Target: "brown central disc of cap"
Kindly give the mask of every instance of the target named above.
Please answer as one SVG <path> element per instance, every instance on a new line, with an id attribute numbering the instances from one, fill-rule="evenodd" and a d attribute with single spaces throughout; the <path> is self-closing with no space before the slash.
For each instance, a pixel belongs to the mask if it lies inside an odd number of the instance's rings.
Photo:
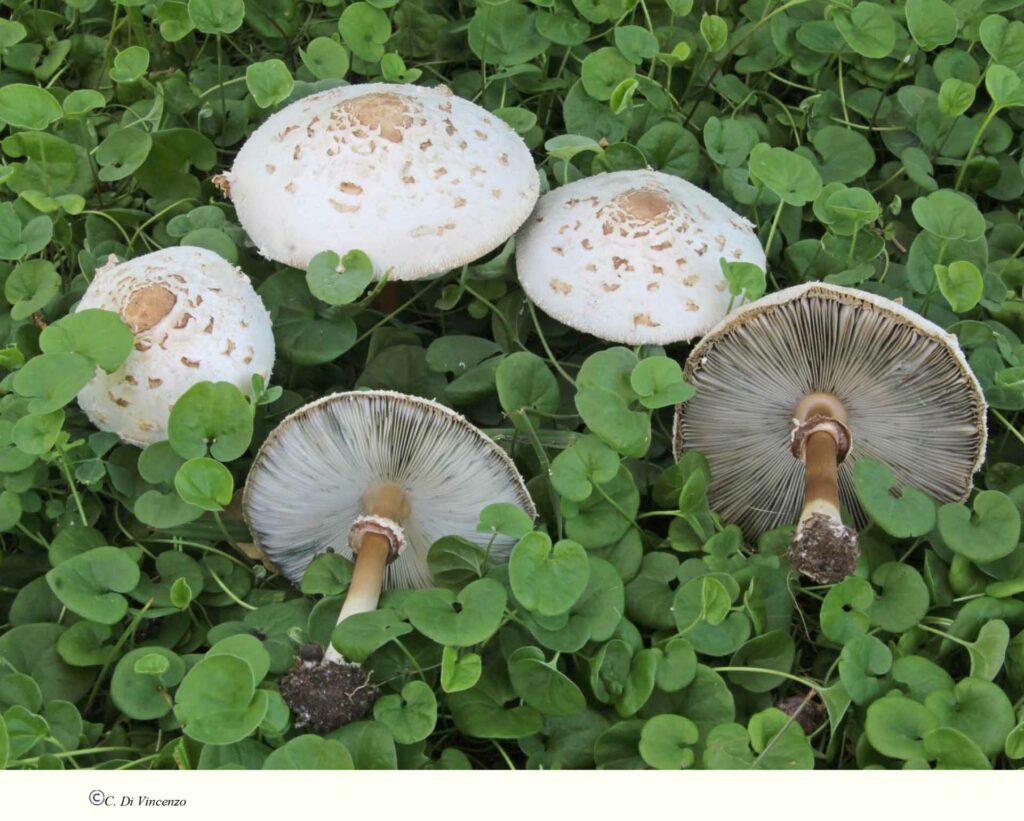
<path id="1" fill-rule="evenodd" d="M 176 302 L 176 295 L 161 284 L 151 284 L 136 289 L 131 294 L 127 303 L 121 313 L 123 319 L 136 334 L 150 329 L 162 320 L 172 309 Z"/>
<path id="2" fill-rule="evenodd" d="M 375 92 L 341 102 L 337 108 L 351 117 L 362 126 L 379 131 L 381 137 L 391 142 L 398 143 L 403 141 L 404 131 L 412 125 L 413 119 L 410 109 L 412 101 L 402 95 L 391 92 Z"/>
<path id="3" fill-rule="evenodd" d="M 647 222 L 661 221 L 672 211 L 672 203 L 664 192 L 652 189 L 632 189 L 617 196 L 614 201 L 615 206 L 621 211 L 624 218 L 630 221 Z"/>

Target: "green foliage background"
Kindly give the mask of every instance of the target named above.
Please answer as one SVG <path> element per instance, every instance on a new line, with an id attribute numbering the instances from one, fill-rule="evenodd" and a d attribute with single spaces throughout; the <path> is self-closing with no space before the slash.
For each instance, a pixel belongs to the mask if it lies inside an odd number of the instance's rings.
<path id="1" fill-rule="evenodd" d="M 904 2 L 621 0 L 393 0 L 305 2 L 298 0 L 2 0 L 0 20 L 0 346 L 0 766 L 23 768 L 407 767 L 1012 768 L 1024 757 L 1024 547 L 1019 544 L 1024 481 L 1018 413 L 1024 408 L 1024 227 L 1020 226 L 1024 24 L 1018 0 L 908 0 Z M 511 267 L 512 246 L 440 280 L 403 285 L 395 313 L 372 307 L 367 260 L 351 254 L 344 282 L 331 276 L 337 260 L 321 256 L 303 273 L 260 260 L 211 181 L 261 119 L 291 99 L 341 83 L 379 80 L 445 84 L 507 120 L 528 142 L 549 187 L 601 171 L 649 166 L 702 184 L 752 219 L 769 249 L 768 282 L 739 269 L 730 276 L 737 300 L 812 278 L 856 286 L 899 300 L 957 334 L 992 406 L 989 454 L 972 504 L 939 506 L 895 482 L 880 463 L 858 465 L 857 490 L 872 518 L 858 575 L 828 589 L 801 582 L 784 563 L 785 530 L 748 545 L 707 508 L 706 468 L 695 454 L 674 466 L 669 445 L 671 406 L 689 395 L 677 365 L 687 350 L 609 348 L 556 324 L 525 303 Z M 372 718 L 320 738 L 295 729 L 275 684 L 305 639 L 327 640 L 352 567 L 335 555 L 316 560 L 297 592 L 258 561 L 232 500 L 264 435 L 292 408 L 332 390 L 381 387 L 441 398 L 513 453 L 542 512 L 537 532 L 506 508 L 486 510 L 481 527 L 521 538 L 509 567 L 492 567 L 472 545 L 445 538 L 431 552 L 438 589 L 386 594 L 379 612 L 346 623 L 333 638 L 347 656 L 364 660 L 385 691 Z M 128 352 L 123 324 L 103 312 L 67 317 L 100 263 L 178 244 L 206 246 L 246 270 L 273 314 L 279 357 L 272 387 L 257 384 L 254 401 L 222 386 L 198 385 L 180 400 L 169 441 L 139 451 L 91 428 L 72 400 L 98 366 L 114 370 Z M 776 705 L 802 705 L 807 729 Z"/>

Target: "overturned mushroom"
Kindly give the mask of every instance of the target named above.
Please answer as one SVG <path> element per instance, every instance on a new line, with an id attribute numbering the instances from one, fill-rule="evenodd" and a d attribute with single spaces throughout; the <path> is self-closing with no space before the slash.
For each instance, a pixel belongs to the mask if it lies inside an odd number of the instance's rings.
<path id="1" fill-rule="evenodd" d="M 747 262 L 765 268 L 765 254 L 752 225 L 710 194 L 683 179 L 651 170 L 604 173 L 566 185 L 546 194 L 517 236 L 517 271 L 525 293 L 546 313 L 571 327 L 607 340 L 629 344 L 664 344 L 698 337 L 726 314 L 731 301 L 720 261 Z"/>
<path id="2" fill-rule="evenodd" d="M 853 466 L 862 457 L 885 461 L 900 481 L 925 491 L 940 502 L 965 500 L 984 455 L 986 405 L 979 385 L 953 336 L 904 306 L 867 292 L 819 283 L 810 283 L 789 288 L 741 308 L 708 333 L 689 355 L 685 371 L 697 394 L 675 412 L 675 453 L 696 449 L 707 457 L 711 472 L 709 499 L 726 520 L 738 523 L 751 541 L 768 529 L 799 521 L 788 556 L 798 570 L 818 582 L 833 583 L 853 571 L 859 554 L 856 531 L 841 522 L 840 507 L 846 507 L 858 527 L 866 521 L 853 487 Z"/>
<path id="3" fill-rule="evenodd" d="M 391 279 L 408 280 L 439 274 L 476 259 L 504 243 L 530 214 L 539 193 L 539 179 L 529 152 L 521 138 L 499 118 L 443 88 L 373 83 L 336 88 L 301 99 L 271 116 L 244 144 L 222 185 L 234 203 L 241 224 L 266 258 L 304 269 L 315 254 L 328 249 L 342 254 L 356 247 L 368 253 L 380 276 L 386 271 Z"/>
<path id="4" fill-rule="evenodd" d="M 452 534 L 486 546 L 490 539 L 475 530 L 481 509 L 494 502 L 513 503 L 533 516 L 536 510 L 513 463 L 499 447 L 456 413 L 432 401 L 388 391 L 339 393 L 311 403 L 290 415 L 272 432 L 256 458 L 245 487 L 244 513 L 255 540 L 291 581 L 298 583 L 315 555 L 330 550 L 355 559 L 353 577 L 338 620 L 376 609 L 382 589 L 426 587 L 433 582 L 426 555 L 436 538 Z M 320 733 L 359 718 L 372 706 L 374 689 L 362 667 L 345 661 L 332 646 L 321 659 L 307 652 L 282 684 L 282 693 L 300 720 Z M 510 552 L 513 540 L 498 535 L 490 546 L 490 555 L 500 561 Z"/>
<path id="5" fill-rule="evenodd" d="M 102 430 L 115 432 L 126 442 L 142 446 L 165 438 L 170 409 L 179 396 L 199 381 L 227 381 L 249 394 L 253 374 L 268 380 L 274 364 L 274 342 L 269 314 L 244 273 L 216 254 L 201 247 L 181 246 L 167 248 L 118 264 L 114 257 L 98 270 L 80 302 L 77 309 L 104 309 L 118 313 L 135 335 L 134 348 L 121 368 L 110 374 L 98 370 L 96 377 L 78 394 L 78 402 L 94 424 Z"/>

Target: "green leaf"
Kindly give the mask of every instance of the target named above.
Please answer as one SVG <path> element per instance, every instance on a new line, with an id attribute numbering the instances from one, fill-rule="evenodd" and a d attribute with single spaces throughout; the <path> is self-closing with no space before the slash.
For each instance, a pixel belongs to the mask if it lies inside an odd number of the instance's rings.
<path id="1" fill-rule="evenodd" d="M 128 600 L 121 594 L 130 592 L 138 583 L 140 574 L 139 567 L 126 550 L 114 547 L 105 546 L 92 549 L 66 560 L 46 574 L 47 583 L 53 592 L 68 609 L 92 621 L 102 624 L 114 624 L 123 618 L 128 608 Z"/>
<path id="2" fill-rule="evenodd" d="M 486 739 L 512 739 L 523 738 L 540 732 L 543 726 L 543 717 L 529 705 L 506 707 L 489 693 L 481 684 L 471 689 L 451 694 L 446 698 L 455 726 L 460 732 L 472 737 Z"/>
<path id="3" fill-rule="evenodd" d="M 780 710 L 776 708 L 770 708 L 752 715 L 748 725 L 752 748 L 758 755 L 755 764 L 762 769 L 814 769 L 814 753 L 800 725 Z"/>
<path id="4" fill-rule="evenodd" d="M 728 25 L 725 19 L 715 14 L 705 14 L 701 19 L 699 27 L 701 35 L 709 50 L 713 52 L 718 50 L 724 46 L 728 37 Z"/>
<path id="5" fill-rule="evenodd" d="M 482 670 L 482 660 L 478 654 L 470 652 L 460 654 L 456 648 L 445 646 L 442 653 L 442 660 L 440 678 L 442 689 L 447 693 L 459 692 L 473 687 L 480 678 Z"/>
<path id="6" fill-rule="evenodd" d="M 354 762 L 348 749 L 342 742 L 313 735 L 302 735 L 291 739 L 268 755 L 263 764 L 263 769 L 270 770 L 348 770 L 354 768 Z"/>
<path id="7" fill-rule="evenodd" d="M 822 181 L 819 172 L 807 158 L 782 147 L 773 147 L 760 142 L 750 153 L 749 169 L 752 180 L 774 192 L 781 199 L 790 205 L 801 206 L 814 200 L 821 191 Z M 858 7 L 872 4 L 861 3 Z"/>
<path id="8" fill-rule="evenodd" d="M 60 278 L 51 262 L 39 258 L 20 262 L 7 278 L 4 287 L 4 294 L 8 302 L 12 303 L 11 318 L 17 320 L 25 319 L 43 308 L 59 294 Z"/>
<path id="9" fill-rule="evenodd" d="M 644 725 L 640 735 L 639 752 L 644 761 L 653 768 L 675 770 L 689 768 L 695 763 L 694 745 L 698 742 L 699 734 L 697 726 L 686 717 L 674 715 L 659 715 L 648 720 Z"/>
<path id="10" fill-rule="evenodd" d="M 934 265 L 934 271 L 940 291 L 955 313 L 964 313 L 974 308 L 980 301 L 983 295 L 984 286 L 982 274 L 974 264 L 968 261 L 958 261 L 947 265 Z"/>
<path id="11" fill-rule="evenodd" d="M 391 35 L 391 23 L 386 13 L 370 4 L 361 0 L 346 7 L 340 17 L 338 25 L 342 38 L 354 55 L 369 62 L 377 62 L 385 55 L 385 46 Z"/>
<path id="12" fill-rule="evenodd" d="M 558 670 L 554 664 L 547 661 L 541 648 L 528 646 L 519 648 L 508 657 L 508 673 L 513 689 L 524 702 L 544 715 L 565 716 L 573 715 L 586 708 L 586 700 L 582 692 L 573 681 Z"/>
<path id="13" fill-rule="evenodd" d="M 959 25 L 956 13 L 952 7 L 943 0 L 907 0 L 905 12 L 910 33 L 917 44 L 927 51 L 952 43 L 956 38 Z"/>
<path id="14" fill-rule="evenodd" d="M 845 689 L 854 702 L 859 705 L 868 704 L 886 691 L 887 685 L 883 677 L 889 672 L 892 666 L 892 651 L 876 637 L 869 635 L 859 635 L 844 643 L 839 662 L 839 676 Z"/>
<path id="15" fill-rule="evenodd" d="M 568 448 L 560 452 L 551 462 L 550 479 L 553 486 L 560 495 L 576 502 L 583 502 L 591 495 L 595 484 L 601 485 L 611 481 L 616 475 L 619 469 L 620 461 L 616 453 L 594 436 L 585 435 L 579 438 Z"/>
<path id="16" fill-rule="evenodd" d="M 477 532 L 488 534 L 499 534 L 517 539 L 521 539 L 531 532 L 533 527 L 533 522 L 530 516 L 518 506 L 510 503 L 492 503 L 481 510 L 478 524 L 476 528 Z"/>
<path id="17" fill-rule="evenodd" d="M 992 769 L 991 763 L 975 742 L 963 733 L 950 727 L 940 727 L 929 732 L 924 738 L 924 746 L 928 758 L 937 762 L 937 769 L 950 769 L 957 770 L 976 769 L 985 770 Z"/>
<path id="18" fill-rule="evenodd" d="M 229 470 L 221 463 L 206 457 L 198 457 L 186 461 L 179 469 L 175 477 L 174 484 L 179 496 L 187 503 L 208 511 L 222 511 L 231 501 L 234 490 L 234 480 Z"/>
<path id="19" fill-rule="evenodd" d="M 189 16 L 196 29 L 205 34 L 229 34 L 237 30 L 243 22 L 245 11 L 244 0 L 188 0 L 187 8 Z"/>
<path id="20" fill-rule="evenodd" d="M 503 409 L 511 415 L 526 409 L 530 409 L 550 414 L 558 412 L 560 401 L 557 382 L 542 359 L 536 355 L 526 352 L 517 352 L 503 359 L 496 372 L 496 383 L 499 400 Z"/>
<path id="21" fill-rule="evenodd" d="M 852 7 L 852 12 L 838 11 L 833 15 L 833 22 L 847 44 L 859 54 L 872 59 L 880 59 L 888 56 L 895 46 L 897 37 L 897 27 L 887 8 L 872 2 L 860 2 Z"/>
<path id="22" fill-rule="evenodd" d="M 269 108 L 282 102 L 290 96 L 294 87 L 294 80 L 288 67 L 282 60 L 275 58 L 249 64 L 245 72 L 246 85 L 256 104 L 261 108 Z"/>
<path id="23" fill-rule="evenodd" d="M 131 352 L 134 341 L 134 335 L 118 314 L 106 310 L 86 309 L 63 317 L 45 328 L 39 338 L 40 349 L 45 353 L 69 352 L 78 354 L 90 360 L 105 371 L 111 373 L 119 368 Z"/>
<path id="24" fill-rule="evenodd" d="M 394 610 L 384 608 L 373 611 L 351 615 L 337 625 L 333 632 L 332 643 L 346 659 L 360 664 L 372 653 L 392 640 L 412 632 L 412 627 L 400 619 Z"/>
<path id="25" fill-rule="evenodd" d="M 268 708 L 268 697 L 265 691 L 255 689 L 255 681 L 252 669 L 246 661 L 234 655 L 224 654 L 210 656 L 199 661 L 185 676 L 176 692 L 174 714 L 182 723 L 185 734 L 199 742 L 209 744 L 232 744 L 250 735 L 261 723 Z"/>
<path id="26" fill-rule="evenodd" d="M 1024 85 L 1016 72 L 1002 65 L 993 64 L 988 67 L 985 76 L 985 85 L 993 104 L 999 108 L 1010 108 L 1024 105 Z"/>
<path id="27" fill-rule="evenodd" d="M 998 491 L 986 490 L 977 494 L 973 502 L 973 512 L 964 505 L 954 503 L 943 505 L 938 512 L 938 528 L 944 542 L 954 551 L 973 561 L 980 562 L 994 561 L 1008 555 L 1016 548 L 1020 535 L 1020 514 L 1016 506 L 1009 497 Z"/>
<path id="28" fill-rule="evenodd" d="M 732 657 L 730 666 L 762 668 L 787 673 L 791 670 L 795 654 L 795 645 L 789 634 L 782 630 L 775 630 L 747 641 Z M 751 692 L 766 692 L 778 686 L 785 680 L 783 676 L 757 672 L 733 672 L 729 674 L 730 679 Z"/>
<path id="29" fill-rule="evenodd" d="M 150 57 L 149 51 L 141 46 L 131 46 L 119 52 L 114 58 L 110 74 L 111 79 L 118 83 L 130 83 L 141 79 L 149 67 Z"/>
<path id="30" fill-rule="evenodd" d="M 527 609 L 546 616 L 554 616 L 567 612 L 583 593 L 587 585 L 590 570 L 586 551 L 579 543 L 569 540 L 563 540 L 553 544 L 545 533 L 533 532 L 522 538 L 513 548 L 509 561 L 509 579 L 513 593 L 518 601 Z"/>
<path id="31" fill-rule="evenodd" d="M 912 208 L 913 216 L 922 228 L 941 239 L 974 241 L 981 238 L 985 231 L 985 221 L 977 207 L 967 196 L 948 189 L 941 189 L 914 201 Z"/>
<path id="32" fill-rule="evenodd" d="M 42 130 L 60 119 L 63 113 L 61 106 L 50 92 L 40 87 L 19 83 L 10 83 L 0 87 L 0 120 L 15 128 L 33 130 Z"/>
<path id="33" fill-rule="evenodd" d="M 496 631 L 504 614 L 506 594 L 501 585 L 490 579 L 480 579 L 469 584 L 457 595 L 450 590 L 432 589 L 413 591 L 404 602 L 404 607 L 410 621 L 415 628 L 429 638 L 441 644 L 459 647 L 467 647 L 484 641 Z"/>
<path id="34" fill-rule="evenodd" d="M 603 441 L 623 455 L 639 457 L 645 455 L 650 445 L 651 437 L 650 415 L 646 412 L 631 410 L 618 393 L 600 388 L 579 389 L 575 398 L 576 407 L 588 428 Z"/>
<path id="35" fill-rule="evenodd" d="M 581 66 L 581 78 L 584 89 L 592 98 L 601 101 L 610 100 L 616 88 L 624 81 L 632 79 L 636 72 L 635 65 L 623 56 L 619 50 L 609 47 L 597 49 L 586 56 Z"/>
<path id="36" fill-rule="evenodd" d="M 346 592 L 351 581 L 353 570 L 353 562 L 338 554 L 331 552 L 326 552 L 318 555 L 311 561 L 304 572 L 301 584 L 301 590 L 304 595 L 320 595 L 329 596 L 340 595 Z"/>
<path id="37" fill-rule="evenodd" d="M 630 375 L 630 384 L 643 406 L 652 409 L 671 406 L 684 402 L 694 395 L 695 389 L 684 380 L 681 366 L 676 360 L 658 356 L 647 358 L 638 363 Z"/>
<path id="38" fill-rule="evenodd" d="M 206 456 L 208 447 L 211 456 L 221 461 L 231 461 L 242 455 L 248 447 L 253 431 L 253 419 L 249 404 L 244 395 L 233 384 L 226 382 L 200 382 L 190 388 L 178 398 L 171 411 L 168 424 L 168 438 L 175 451 L 183 458 L 190 459 Z"/>
<path id="39" fill-rule="evenodd" d="M 139 720 L 159 719 L 171 711 L 172 703 L 168 694 L 182 679 L 185 673 L 185 664 L 177 654 L 163 647 L 141 647 L 127 653 L 118 660 L 110 684 L 110 694 L 115 705 L 127 716 Z M 138 669 L 140 661 L 159 659 L 163 661 L 162 669 L 152 672 Z"/>
<path id="40" fill-rule="evenodd" d="M 482 577 L 488 560 L 487 554 L 481 546 L 457 536 L 448 536 L 440 539 L 431 546 L 427 556 L 427 562 L 434 581 L 441 586 L 458 589 L 469 582 Z"/>
<path id="41" fill-rule="evenodd" d="M 319 299 L 331 305 L 347 305 L 359 299 L 373 278 L 373 265 L 365 253 L 354 249 L 341 258 L 333 251 L 325 251 L 318 254 L 311 259 L 306 271 L 306 281 L 312 294 Z"/>
<path id="42" fill-rule="evenodd" d="M 299 49 L 303 63 L 316 78 L 320 80 L 344 78 L 349 69 L 349 58 L 348 53 L 342 45 L 332 38 L 320 36 L 310 41 L 304 50 Z"/>
<path id="43" fill-rule="evenodd" d="M 247 662 L 253 674 L 255 683 L 259 684 L 264 678 L 269 670 L 271 662 L 270 656 L 260 639 L 253 635 L 243 633 L 229 636 L 219 640 L 206 652 L 207 659 L 217 655 L 231 655 L 242 659 Z"/>
<path id="44" fill-rule="evenodd" d="M 952 691 L 946 690 L 930 692 L 925 700 L 926 707 L 935 716 L 937 725 L 954 728 L 973 740 L 985 755 L 994 755 L 1003 750 L 1005 739 L 1016 724 L 1012 704 L 1003 690 L 994 683 L 974 678 L 965 678 L 956 684 Z"/>
<path id="45" fill-rule="evenodd" d="M 873 625 L 892 633 L 899 634 L 905 633 L 918 624 L 928 611 L 930 600 L 928 589 L 921 575 L 911 566 L 895 562 L 887 562 L 876 569 L 872 574 L 871 581 L 881 589 L 881 594 L 871 605 L 867 611 Z"/>
<path id="46" fill-rule="evenodd" d="M 730 294 L 735 297 L 739 297 L 744 301 L 752 301 L 758 299 L 766 292 L 766 274 L 759 266 L 746 262 L 728 261 L 722 258 L 720 262 L 725 279 L 729 287 Z"/>
<path id="47" fill-rule="evenodd" d="M 412 744 L 427 738 L 433 730 L 437 719 L 437 703 L 433 691 L 424 681 L 411 681 L 402 688 L 400 695 L 396 694 L 383 696 L 375 703 L 373 711 L 374 719 L 388 728 L 398 744 Z"/>
<path id="48" fill-rule="evenodd" d="M 536 23 L 538 16 L 530 11 L 526 5 L 516 0 L 499 4 L 480 4 L 469 21 L 468 40 L 471 51 L 482 60 L 494 65 L 511 67 L 530 62 L 548 47 L 547 41 L 538 33 Z"/>
<path id="49" fill-rule="evenodd" d="M 936 515 L 934 502 L 923 492 L 902 483 L 885 463 L 874 459 L 859 459 L 854 467 L 854 484 L 859 501 L 868 515 L 888 533 L 899 538 L 924 536 L 934 528 Z"/>
<path id="50" fill-rule="evenodd" d="M 907 760 L 928 757 L 923 739 L 939 726 L 939 721 L 929 708 L 901 695 L 891 694 L 868 705 L 864 728 L 868 740 L 877 751 L 892 758 Z"/>

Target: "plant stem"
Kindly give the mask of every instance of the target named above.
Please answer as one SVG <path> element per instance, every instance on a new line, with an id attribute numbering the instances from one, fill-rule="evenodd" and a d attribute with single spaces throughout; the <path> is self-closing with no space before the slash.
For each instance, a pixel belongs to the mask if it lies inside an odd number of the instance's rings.
<path id="1" fill-rule="evenodd" d="M 993 102 L 976 134 L 957 176 L 954 189 L 959 190 L 963 181 L 966 171 L 981 140 L 987 128 L 1000 108 Z"/>

